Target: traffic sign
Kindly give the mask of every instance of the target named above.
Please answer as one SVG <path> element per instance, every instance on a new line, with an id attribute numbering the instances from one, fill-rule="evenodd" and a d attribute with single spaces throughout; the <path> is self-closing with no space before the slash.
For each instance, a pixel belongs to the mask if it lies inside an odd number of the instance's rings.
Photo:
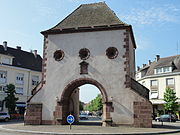
<path id="1" fill-rule="evenodd" d="M 75 120 L 73 115 L 68 115 L 67 118 L 67 122 L 70 124 L 72 124 L 74 121 Z"/>

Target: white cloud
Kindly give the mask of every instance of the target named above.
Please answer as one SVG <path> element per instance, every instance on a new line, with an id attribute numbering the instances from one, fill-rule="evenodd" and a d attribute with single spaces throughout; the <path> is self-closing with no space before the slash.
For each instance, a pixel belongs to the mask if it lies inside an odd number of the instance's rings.
<path id="1" fill-rule="evenodd" d="M 120 15 L 120 19 L 121 18 L 126 22 L 128 23 L 129 22 L 132 24 L 141 24 L 139 25 L 146 24 L 155 24 L 159 23 L 174 22 L 178 22 L 179 15 L 178 13 L 180 10 L 180 9 L 174 6 L 166 5 L 167 6 L 159 7 L 154 7 L 143 9 L 132 9 L 129 14 Z"/>

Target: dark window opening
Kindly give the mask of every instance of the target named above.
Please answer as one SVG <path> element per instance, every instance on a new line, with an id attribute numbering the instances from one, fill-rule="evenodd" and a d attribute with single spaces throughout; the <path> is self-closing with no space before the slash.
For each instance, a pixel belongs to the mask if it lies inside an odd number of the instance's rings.
<path id="1" fill-rule="evenodd" d="M 84 60 L 88 59 L 90 55 L 90 51 L 86 48 L 84 48 L 80 50 L 79 53 L 79 57 L 83 60 Z"/>
<path id="2" fill-rule="evenodd" d="M 113 47 L 109 47 L 106 51 L 106 54 L 108 58 L 113 59 L 117 57 L 118 56 L 118 52 L 117 48 Z"/>
<path id="3" fill-rule="evenodd" d="M 63 59 L 64 57 L 64 52 L 62 50 L 58 50 L 54 52 L 54 59 L 57 61 L 59 61 Z"/>
<path id="4" fill-rule="evenodd" d="M 87 63 L 83 61 L 83 62 L 80 63 L 80 74 L 88 74 L 88 63 Z"/>

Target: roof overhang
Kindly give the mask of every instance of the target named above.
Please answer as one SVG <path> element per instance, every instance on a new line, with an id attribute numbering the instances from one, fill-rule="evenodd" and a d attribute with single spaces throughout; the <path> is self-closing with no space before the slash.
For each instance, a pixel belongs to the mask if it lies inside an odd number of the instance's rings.
<path id="1" fill-rule="evenodd" d="M 44 31 L 41 32 L 41 34 L 45 36 L 59 34 L 77 33 L 82 32 L 88 32 L 103 31 L 117 30 L 121 30 L 126 29 L 124 30 L 129 30 L 130 34 L 133 44 L 134 48 L 136 48 L 135 38 L 134 37 L 132 27 L 131 25 L 122 25 L 118 24 L 116 25 L 106 25 L 96 26 L 90 27 L 92 26 L 86 27 L 82 27 L 72 28 L 56 29 L 51 29 Z"/>

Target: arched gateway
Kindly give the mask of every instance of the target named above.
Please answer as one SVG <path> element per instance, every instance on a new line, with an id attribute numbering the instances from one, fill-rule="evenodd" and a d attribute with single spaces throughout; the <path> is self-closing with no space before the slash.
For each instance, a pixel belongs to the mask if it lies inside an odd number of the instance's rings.
<path id="1" fill-rule="evenodd" d="M 74 113 L 69 110 L 70 100 L 71 97 L 73 92 L 76 91 L 77 88 L 85 84 L 91 84 L 96 86 L 100 91 L 102 96 L 103 106 L 103 120 L 107 120 L 106 121 L 106 122 L 104 121 L 103 124 L 106 125 L 108 119 L 111 123 L 110 111 L 112 107 L 112 102 L 108 102 L 108 97 L 106 91 L 102 85 L 96 81 L 92 79 L 88 78 L 81 78 L 73 81 L 68 84 L 63 91 L 63 92 L 60 99 L 57 103 L 57 104 L 56 108 L 60 107 L 63 108 L 62 116 L 59 116 L 58 114 L 61 114 L 60 110 L 56 109 L 54 113 L 57 114 L 57 115 L 55 115 L 55 119 L 62 117 L 62 121 L 60 120 L 61 121 L 56 120 L 57 123 L 60 124 L 65 124 L 66 122 L 66 118 L 70 113 Z M 76 118 L 80 115 L 76 113 L 72 114 L 75 115 Z"/>
<path id="2" fill-rule="evenodd" d="M 32 96 L 28 101 L 27 109 L 25 119 L 25 124 L 66 124 L 66 116 L 73 112 L 77 121 L 78 121 L 78 112 L 79 98 L 78 87 L 84 84 L 94 84 L 101 92 L 103 100 L 103 126 L 120 125 L 129 125 L 139 127 L 152 127 L 152 121 L 151 117 L 152 106 L 149 100 L 149 90 L 134 80 L 135 70 L 135 50 L 136 46 L 131 25 L 128 25 L 119 20 L 115 14 L 109 8 L 106 4 L 99 2 L 101 3 L 88 4 L 82 5 L 54 27 L 46 31 L 41 32 L 44 36 L 42 81 L 32 92 Z"/>

